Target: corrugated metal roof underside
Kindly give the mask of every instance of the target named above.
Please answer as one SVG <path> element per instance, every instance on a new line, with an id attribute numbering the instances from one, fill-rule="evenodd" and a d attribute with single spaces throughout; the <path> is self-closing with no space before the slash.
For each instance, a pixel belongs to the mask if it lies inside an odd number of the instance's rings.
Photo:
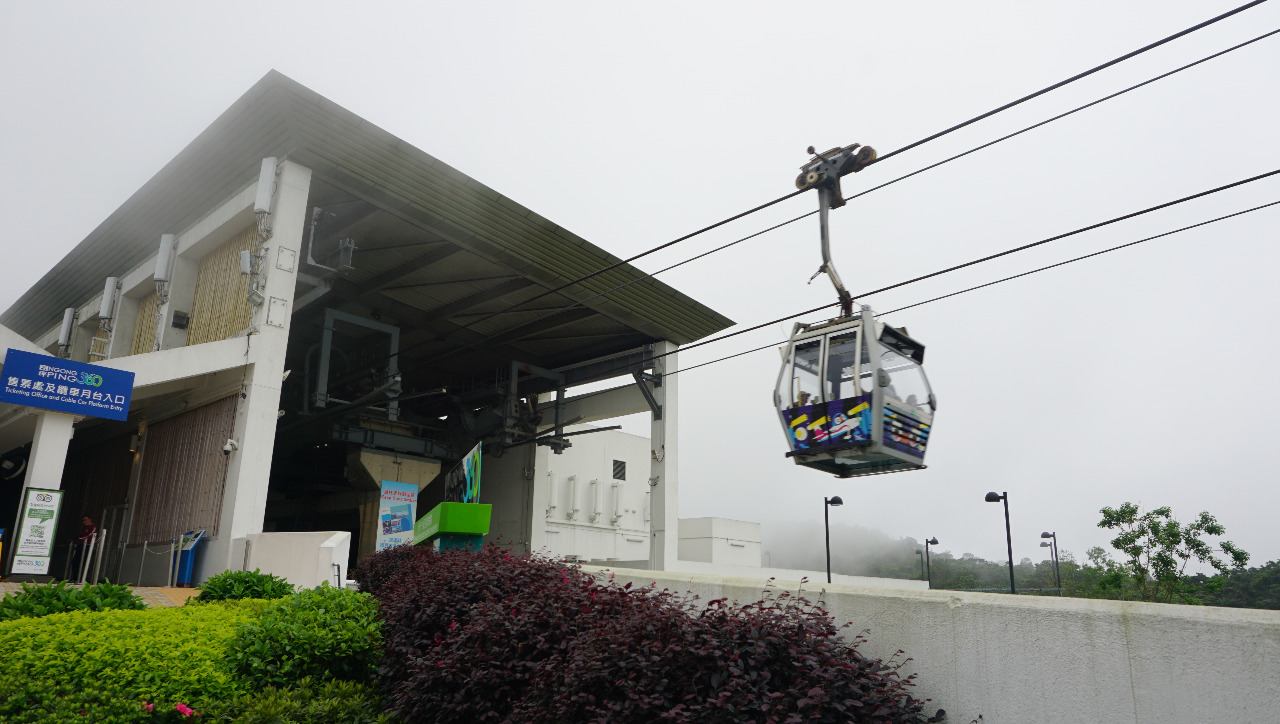
<path id="1" fill-rule="evenodd" d="M 154 253 L 160 234 L 186 230 L 212 208 L 254 181 L 262 156 L 286 156 L 314 170 L 316 177 L 385 211 L 371 216 L 372 236 L 403 237 L 407 228 L 422 245 L 379 250 L 373 244 L 361 251 L 349 281 L 359 285 L 418 259 L 435 242 L 444 240 L 466 251 L 436 261 L 378 291 L 426 312 L 478 293 L 501 278 L 522 276 L 536 283 L 466 312 L 495 311 L 620 260 L 280 74 L 270 72 L 105 221 L 0 317 L 0 321 L 30 338 L 54 326 L 64 307 L 83 303 L 99 292 L 104 276 L 125 273 Z M 649 338 L 689 343 L 732 325 L 728 319 L 627 264 L 534 302 L 533 309 L 552 310 L 630 282 L 628 286 L 585 305 Z M 525 316 L 522 312 L 475 325 L 475 333 L 496 334 Z"/>

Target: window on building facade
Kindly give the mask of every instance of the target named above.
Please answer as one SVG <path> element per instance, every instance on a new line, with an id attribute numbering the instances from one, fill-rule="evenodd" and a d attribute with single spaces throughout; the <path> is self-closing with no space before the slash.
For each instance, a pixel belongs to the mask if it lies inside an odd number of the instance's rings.
<path id="1" fill-rule="evenodd" d="M 626 480 L 626 461 L 614 460 L 613 463 L 613 479 L 618 480 Z"/>

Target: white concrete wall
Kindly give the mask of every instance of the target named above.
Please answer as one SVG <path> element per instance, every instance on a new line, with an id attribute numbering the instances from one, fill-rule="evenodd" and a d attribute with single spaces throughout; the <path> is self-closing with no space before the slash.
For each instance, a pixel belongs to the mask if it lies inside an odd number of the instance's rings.
<path id="1" fill-rule="evenodd" d="M 758 523 L 711 517 L 679 519 L 679 561 L 686 561 L 754 567 L 759 568 L 762 559 L 761 527 Z M 677 568 L 669 565 L 668 570 Z"/>
<path id="2" fill-rule="evenodd" d="M 534 475 L 536 448 L 531 444 L 505 450 L 503 456 L 483 455 L 481 465 L 481 481 L 479 503 L 492 504 L 490 534 L 485 538 L 486 542 L 498 542 L 520 552 L 529 552 L 530 526 L 531 515 L 530 506 L 532 479 Z M 425 515 L 429 510 L 418 510 L 418 516 Z"/>
<path id="3" fill-rule="evenodd" d="M 573 445 L 557 456 L 545 447 L 537 447 L 532 504 L 532 550 L 557 557 L 574 556 L 582 560 L 647 560 L 650 553 L 649 518 L 650 493 L 649 478 L 650 445 L 646 438 L 617 431 L 608 431 L 572 437 Z M 626 461 L 626 480 L 613 480 L 613 460 Z M 570 430 L 588 429 L 585 425 Z"/>
<path id="4" fill-rule="evenodd" d="M 888 660 L 900 649 L 912 659 L 900 672 L 917 674 L 914 696 L 931 699 L 928 710 L 946 709 L 951 723 L 966 724 L 980 718 L 981 724 L 1046 723 L 1167 724 L 1173 722 L 1276 722 L 1280 715 L 1280 611 L 1272 611 L 946 591 L 876 589 L 810 583 L 804 596 L 821 602 L 839 623 L 851 622 L 853 631 L 871 630 L 861 653 Z M 707 575 L 617 570 L 616 582 L 692 591 L 706 600 L 724 597 L 741 602 L 758 601 L 765 583 L 759 578 L 735 578 Z"/>
<path id="5" fill-rule="evenodd" d="M 346 569 L 351 543 L 351 534 L 346 531 L 322 531 L 318 532 L 289 532 L 259 533 L 247 535 L 248 548 L 245 554 L 244 570 L 258 570 L 285 578 L 288 582 L 303 588 L 312 588 L 326 581 L 335 586 L 340 585 L 334 564 L 341 566 L 341 578 L 345 579 L 349 574 Z"/>

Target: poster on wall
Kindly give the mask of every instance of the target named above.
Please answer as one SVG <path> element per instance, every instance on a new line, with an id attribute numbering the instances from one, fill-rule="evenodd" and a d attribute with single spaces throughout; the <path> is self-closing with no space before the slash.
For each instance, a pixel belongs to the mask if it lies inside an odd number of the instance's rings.
<path id="1" fill-rule="evenodd" d="M 49 565 L 55 537 L 55 529 L 63 492 L 58 490 L 27 488 L 20 515 L 18 534 L 14 539 L 15 552 L 11 574 L 51 575 Z"/>
<path id="2" fill-rule="evenodd" d="M 9 348 L 6 353 L 3 370 L 0 374 L 0 402 L 72 414 L 123 421 L 127 419 L 134 382 L 134 373 L 43 355 L 26 352 Z"/>
<path id="3" fill-rule="evenodd" d="M 402 544 L 411 544 L 413 540 L 413 529 L 416 518 L 416 509 L 419 490 L 417 484 L 382 481 L 379 509 L 379 525 L 376 543 L 376 551 Z"/>

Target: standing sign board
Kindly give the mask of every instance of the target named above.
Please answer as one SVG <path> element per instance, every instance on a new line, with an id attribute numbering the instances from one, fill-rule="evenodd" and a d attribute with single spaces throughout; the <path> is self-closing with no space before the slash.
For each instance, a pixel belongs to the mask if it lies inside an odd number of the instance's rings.
<path id="1" fill-rule="evenodd" d="M 402 544 L 413 543 L 413 532 L 419 488 L 416 484 L 401 483 L 389 481 L 382 481 L 379 511 L 379 525 L 376 543 L 376 551 Z"/>
<path id="2" fill-rule="evenodd" d="M 127 418 L 134 381 L 134 373 L 11 349 L 6 352 L 3 371 L 0 375 L 0 402 L 32 407 L 76 415 L 89 416 L 123 421 Z"/>
<path id="3" fill-rule="evenodd" d="M 25 573 L 40 575 L 50 575 L 50 559 L 54 542 L 54 530 L 61 503 L 63 491 L 29 488 L 25 492 L 25 497 L 20 513 L 18 533 L 14 541 L 15 552 L 11 574 Z"/>

